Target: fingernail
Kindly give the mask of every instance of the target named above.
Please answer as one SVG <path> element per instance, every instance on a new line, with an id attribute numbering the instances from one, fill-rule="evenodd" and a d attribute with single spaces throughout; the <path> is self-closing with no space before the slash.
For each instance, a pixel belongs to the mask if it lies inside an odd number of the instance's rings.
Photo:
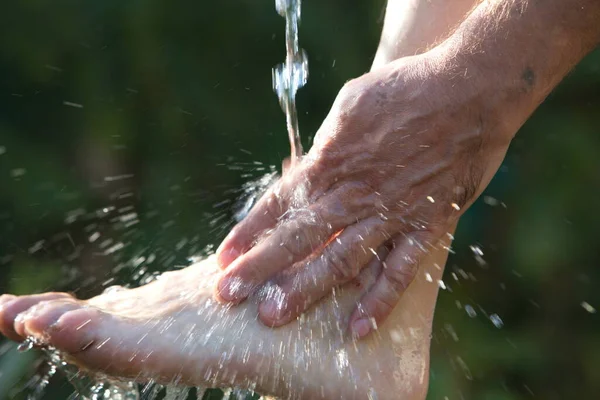
<path id="1" fill-rule="evenodd" d="M 219 284 L 219 294 L 224 300 L 229 301 L 234 301 L 241 300 L 249 296 L 252 289 L 252 285 L 244 281 L 240 278 L 234 277 L 228 278 L 223 278 Z"/>
<path id="2" fill-rule="evenodd" d="M 371 321 L 367 318 L 361 318 L 353 322 L 351 326 L 353 335 L 360 339 L 366 336 L 371 332 L 372 326 Z"/>
<path id="3" fill-rule="evenodd" d="M 275 300 L 266 300 L 260 305 L 259 310 L 260 314 L 275 324 L 280 324 L 284 322 L 289 318 L 290 314 L 286 309 L 282 303 Z"/>
<path id="4" fill-rule="evenodd" d="M 220 252 L 219 253 L 217 261 L 220 266 L 220 267 L 225 268 L 238 258 L 241 254 L 238 250 L 234 248 L 231 248 Z"/>

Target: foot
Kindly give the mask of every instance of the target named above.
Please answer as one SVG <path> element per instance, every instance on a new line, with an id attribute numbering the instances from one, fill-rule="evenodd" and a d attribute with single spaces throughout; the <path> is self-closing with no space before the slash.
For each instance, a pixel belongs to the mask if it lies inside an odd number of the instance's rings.
<path id="1" fill-rule="evenodd" d="M 362 274 L 358 282 L 341 289 L 295 322 L 278 329 L 265 328 L 257 319 L 257 298 L 231 308 L 213 300 L 213 290 L 220 273 L 213 257 L 185 269 L 164 274 L 157 281 L 136 289 L 115 289 L 87 301 L 79 300 L 66 293 L 50 293 L 18 297 L 6 295 L 0 297 L 0 332 L 17 342 L 32 337 L 41 343 L 52 346 L 66 354 L 70 361 L 85 369 L 140 381 L 152 379 L 159 382 L 195 386 L 233 386 L 254 388 L 261 393 L 293 398 L 354 399 L 376 398 L 381 399 L 423 399 L 427 390 L 429 337 L 437 286 L 421 278 L 411 286 L 389 322 L 367 340 L 354 341 L 345 330 L 346 321 L 357 300 L 372 282 L 381 266 L 374 261 Z M 437 252 L 423 269 L 434 277 L 442 274 L 434 265 L 444 265 L 446 252 Z M 277 293 L 269 288 L 262 290 L 262 295 Z"/>

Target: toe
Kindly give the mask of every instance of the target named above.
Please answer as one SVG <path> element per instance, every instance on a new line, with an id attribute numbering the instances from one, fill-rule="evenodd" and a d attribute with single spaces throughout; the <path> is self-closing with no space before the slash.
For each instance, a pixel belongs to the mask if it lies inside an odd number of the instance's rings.
<path id="1" fill-rule="evenodd" d="M 92 307 L 65 312 L 47 333 L 47 340 L 51 345 L 60 350 L 67 356 L 68 361 L 86 369 L 124 378 L 135 378 L 144 375 L 149 377 L 166 376 L 174 374 L 173 370 L 180 372 L 182 367 L 181 360 L 186 358 L 171 341 L 164 342 L 164 335 L 155 331 L 144 321 L 117 316 Z M 171 354 L 175 363 L 170 362 L 165 359 L 165 354 Z"/>
<path id="2" fill-rule="evenodd" d="M 53 325 L 57 322 L 62 315 L 68 312 L 83 307 L 74 299 L 61 299 L 57 300 L 44 301 L 37 304 L 18 316 L 15 320 L 14 331 L 22 337 L 27 337 L 32 336 L 44 343 L 46 336 L 46 332 L 51 329 Z"/>
<path id="3" fill-rule="evenodd" d="M 89 353 L 92 352 L 91 345 L 95 344 L 94 348 L 102 348 L 101 344 L 107 339 L 114 339 L 118 341 L 119 337 L 127 333 L 121 332 L 114 324 L 112 316 L 94 307 L 79 307 L 79 309 L 69 311 L 61 315 L 58 320 L 46 328 L 47 339 L 51 345 L 65 352 L 75 355 L 85 352 Z M 112 346 L 106 346 L 105 350 L 111 347 Z"/>
<path id="4" fill-rule="evenodd" d="M 134 377 L 139 374 L 142 369 L 140 363 L 142 359 L 146 358 L 147 354 L 140 352 L 140 343 L 143 338 L 137 326 L 93 307 L 70 311 L 62 315 L 59 319 L 46 334 L 47 342 L 64 353 L 69 361 L 87 369 L 98 371 L 111 375 L 123 377 Z"/>
<path id="5" fill-rule="evenodd" d="M 45 293 L 45 294 L 15 297 L 11 299 L 3 300 L 0 307 L 0 331 L 11 340 L 20 341 L 25 339 L 14 330 L 15 320 L 17 316 L 31 307 L 42 301 L 46 301 L 61 298 L 70 298 L 70 295 L 63 293 Z"/>

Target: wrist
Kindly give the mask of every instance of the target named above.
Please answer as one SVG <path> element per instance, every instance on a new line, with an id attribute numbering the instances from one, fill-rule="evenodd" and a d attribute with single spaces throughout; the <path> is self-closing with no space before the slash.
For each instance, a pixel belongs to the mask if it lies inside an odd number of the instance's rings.
<path id="1" fill-rule="evenodd" d="M 496 126 L 494 135 L 501 135 L 503 140 L 511 140 L 521 126 L 529 117 L 546 96 L 549 91 L 541 92 L 536 85 L 536 76 L 531 68 L 513 59 L 507 60 L 491 51 L 480 49 L 475 49 L 457 32 L 440 45 L 429 51 L 427 55 L 431 71 L 435 74 L 436 79 L 445 81 L 450 87 L 457 89 L 450 91 L 470 100 L 470 104 L 477 104 L 478 111 L 489 127 Z"/>

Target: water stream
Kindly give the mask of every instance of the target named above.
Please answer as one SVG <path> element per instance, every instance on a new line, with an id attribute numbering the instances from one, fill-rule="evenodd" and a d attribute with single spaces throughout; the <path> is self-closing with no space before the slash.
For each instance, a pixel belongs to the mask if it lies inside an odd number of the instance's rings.
<path id="1" fill-rule="evenodd" d="M 273 87 L 279 99 L 281 107 L 286 115 L 286 120 L 291 149 L 291 168 L 302 155 L 302 147 L 300 138 L 295 98 L 298 89 L 306 84 L 308 77 L 308 60 L 305 51 L 299 47 L 298 32 L 298 26 L 301 14 L 301 0 L 276 0 L 276 9 L 286 20 L 286 58 L 285 63 L 280 64 L 273 69 Z"/>

